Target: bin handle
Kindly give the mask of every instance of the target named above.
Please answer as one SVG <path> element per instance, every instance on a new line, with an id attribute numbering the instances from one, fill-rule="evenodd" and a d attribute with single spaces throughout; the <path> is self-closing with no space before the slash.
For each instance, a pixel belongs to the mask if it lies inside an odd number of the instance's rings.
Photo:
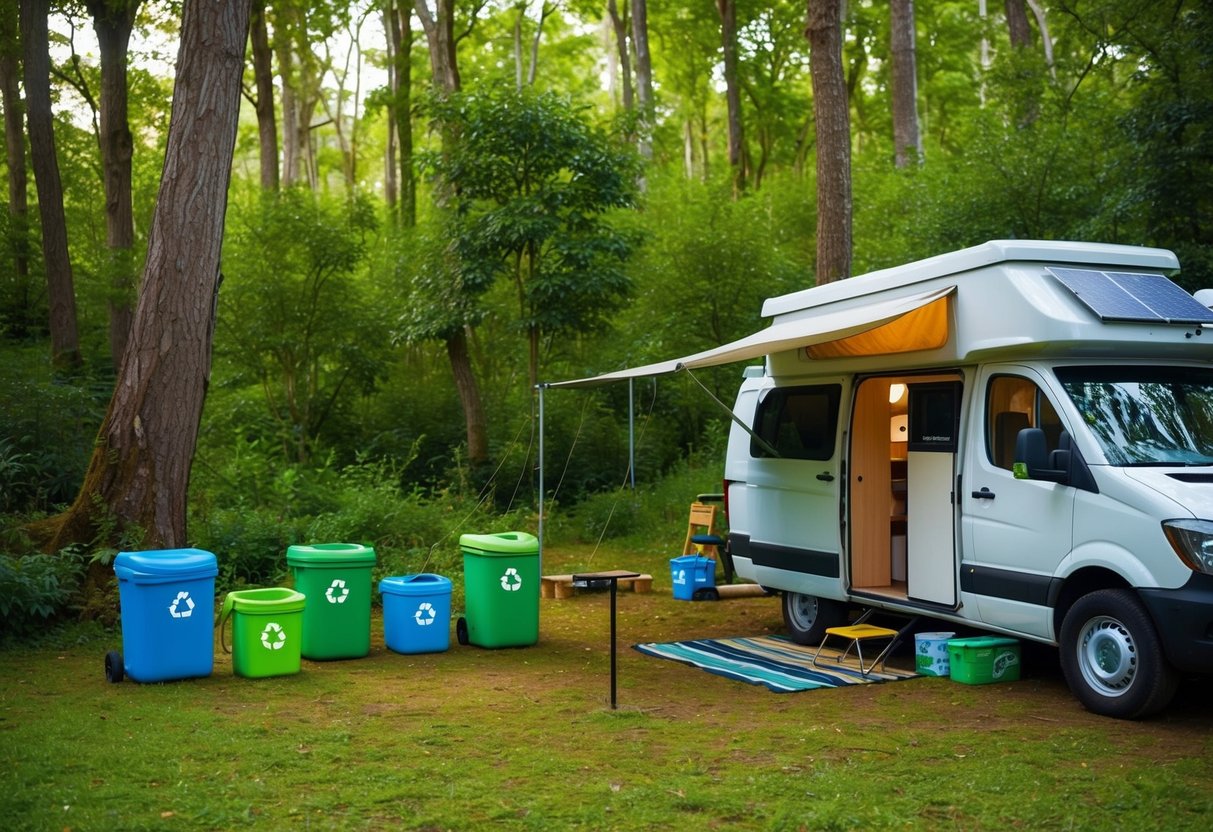
<path id="1" fill-rule="evenodd" d="M 219 630 L 222 649 L 224 653 L 231 653 L 231 649 L 226 643 L 224 626 L 227 619 L 230 616 L 234 606 L 234 599 L 233 594 L 229 592 L 225 598 L 219 616 L 218 621 L 216 626 Z"/>

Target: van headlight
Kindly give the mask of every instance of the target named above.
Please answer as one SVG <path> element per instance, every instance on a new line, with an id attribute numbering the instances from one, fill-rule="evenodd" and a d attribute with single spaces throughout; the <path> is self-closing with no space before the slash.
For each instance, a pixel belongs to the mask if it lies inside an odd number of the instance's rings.
<path id="1" fill-rule="evenodd" d="M 1179 558 L 1194 571 L 1213 574 L 1213 521 L 1196 519 L 1167 520 L 1162 523 L 1164 532 Z"/>

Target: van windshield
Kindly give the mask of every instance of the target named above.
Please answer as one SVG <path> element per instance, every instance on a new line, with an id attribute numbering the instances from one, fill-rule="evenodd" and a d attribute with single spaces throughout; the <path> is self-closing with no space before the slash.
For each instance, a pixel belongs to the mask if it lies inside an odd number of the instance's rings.
<path id="1" fill-rule="evenodd" d="M 1056 369 L 1056 374 L 1111 464 L 1123 466 L 1213 466 L 1213 368 L 1128 366 L 1124 367 L 1068 367 Z"/>

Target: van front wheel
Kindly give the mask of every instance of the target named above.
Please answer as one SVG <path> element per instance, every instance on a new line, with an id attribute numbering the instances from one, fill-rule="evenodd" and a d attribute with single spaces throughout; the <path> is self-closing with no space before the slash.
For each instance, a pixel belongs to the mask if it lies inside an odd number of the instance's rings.
<path id="1" fill-rule="evenodd" d="M 1143 717 L 1162 709 L 1171 700 L 1178 682 L 1177 675 L 1164 656 L 1161 644 L 1149 615 L 1134 592 L 1124 589 L 1108 589 L 1093 592 L 1081 597 L 1066 614 L 1061 627 L 1060 663 L 1067 682 L 1073 693 L 1088 710 L 1102 715 L 1126 719 Z"/>
<path id="2" fill-rule="evenodd" d="M 813 645 L 820 643 L 824 636 L 827 628 L 841 625 L 845 620 L 847 609 L 845 604 L 832 600 L 795 592 L 784 592 L 782 600 L 783 619 L 789 636 L 796 644 Z"/>

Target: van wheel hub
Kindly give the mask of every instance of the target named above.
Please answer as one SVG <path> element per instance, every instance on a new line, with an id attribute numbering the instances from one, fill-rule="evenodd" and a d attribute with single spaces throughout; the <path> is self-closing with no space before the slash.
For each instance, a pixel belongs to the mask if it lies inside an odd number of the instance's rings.
<path id="1" fill-rule="evenodd" d="M 1137 653 L 1131 634 L 1121 622 L 1111 617 L 1099 616 L 1088 621 L 1084 628 L 1079 647 L 1079 665 L 1087 683 L 1106 696 L 1118 696 L 1131 686 L 1137 673 Z"/>

